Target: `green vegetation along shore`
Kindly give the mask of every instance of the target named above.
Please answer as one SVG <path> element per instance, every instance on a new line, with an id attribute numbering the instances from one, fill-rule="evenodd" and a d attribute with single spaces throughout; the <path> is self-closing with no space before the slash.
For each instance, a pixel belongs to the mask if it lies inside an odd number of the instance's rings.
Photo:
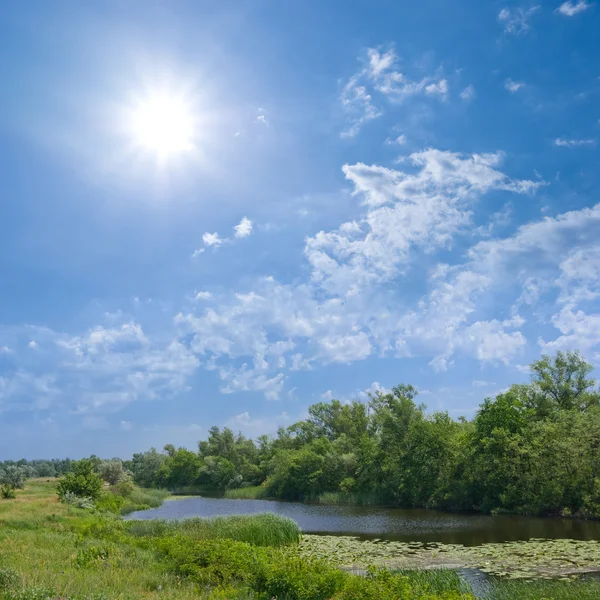
<path id="1" fill-rule="evenodd" d="M 397 599 L 444 600 L 467 600 L 472 598 L 455 576 L 411 581 L 410 577 L 374 570 L 366 577 L 345 573 L 326 560 L 299 556 L 293 550 L 300 540 L 300 531 L 293 522 L 273 515 L 264 515 L 187 521 L 177 524 L 158 521 L 125 521 L 111 513 L 97 508 L 80 508 L 58 500 L 56 481 L 32 480 L 14 498 L 0 501 L 0 599 L 5 600 L 55 600 L 170 599 L 207 598 L 223 600 L 269 600 L 273 598 L 280 600 L 388 600 Z M 115 493 L 104 489 L 101 498 Z"/>
<path id="2" fill-rule="evenodd" d="M 424 406 L 416 403 L 417 392 L 409 385 L 399 385 L 388 392 L 376 392 L 367 403 L 356 401 L 345 404 L 334 400 L 311 405 L 308 418 L 278 432 L 276 437 L 260 436 L 256 442 L 228 429 L 211 428 L 208 439 L 198 443 L 198 452 L 167 445 L 163 454 L 153 450 L 135 455 L 126 465 L 138 485 L 172 489 L 198 485 L 220 490 L 229 498 L 268 498 L 325 503 L 374 504 L 402 507 L 421 507 L 457 511 L 600 518 L 600 394 L 590 374 L 592 367 L 577 352 L 558 353 L 553 357 L 545 356 L 531 365 L 531 382 L 513 386 L 492 398 L 485 398 L 473 420 L 454 419 L 444 412 L 426 413 Z"/>
<path id="3" fill-rule="evenodd" d="M 57 499 L 60 486 L 56 480 L 28 480 L 24 490 L 16 490 L 15 498 L 0 500 L 0 600 L 131 600 L 144 599 L 287 600 L 475 600 L 471 586 L 455 569 L 465 566 L 493 565 L 486 571 L 501 574 L 500 568 L 515 569 L 532 577 L 529 581 L 505 577 L 487 579 L 485 593 L 476 597 L 492 600 L 524 599 L 591 600 L 600 597 L 600 581 L 562 576 L 562 580 L 540 580 L 534 571 L 541 565 L 563 567 L 571 561 L 578 561 L 587 568 L 598 560 L 598 542 L 568 542 L 494 545 L 469 549 L 438 545 L 361 542 L 350 538 L 303 536 L 294 522 L 271 514 L 168 522 L 159 520 L 127 521 L 100 506 L 114 506 L 108 499 L 116 493 L 105 486 L 93 506 L 81 507 Z M 143 496 L 144 490 L 134 490 L 134 495 Z M 348 571 L 360 569 L 361 575 Z"/>
<path id="4" fill-rule="evenodd" d="M 268 498 L 334 504 L 373 504 L 409 508 L 435 508 L 450 511 L 600 518 L 600 393 L 590 375 L 593 367 L 577 352 L 558 353 L 553 357 L 545 356 L 531 365 L 531 382 L 515 385 L 492 398 L 485 398 L 473 419 L 453 419 L 445 412 L 426 413 L 424 406 L 416 403 L 417 392 L 409 385 L 398 385 L 390 391 L 374 393 L 369 402 L 322 402 L 309 407 L 308 418 L 279 431 L 275 437 L 261 436 L 255 441 L 228 429 L 211 428 L 207 440 L 199 441 L 197 452 L 168 444 L 161 453 L 154 449 L 133 455 L 132 460 L 89 458 L 94 471 L 106 481 L 121 485 L 127 480 L 143 488 L 168 489 L 177 493 L 190 494 L 210 490 L 230 498 Z M 71 468 L 70 460 L 24 461 L 0 462 L 0 482 L 35 476 L 65 475 Z M 160 497 L 147 502 L 128 493 L 119 508 L 123 513 L 135 506 L 160 502 Z"/>

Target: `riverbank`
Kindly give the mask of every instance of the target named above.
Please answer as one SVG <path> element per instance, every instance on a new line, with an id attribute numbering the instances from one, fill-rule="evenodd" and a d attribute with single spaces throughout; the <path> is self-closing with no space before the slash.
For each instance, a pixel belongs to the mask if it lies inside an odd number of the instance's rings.
<path id="1" fill-rule="evenodd" d="M 174 599 L 209 598 L 213 600 L 268 600 L 275 597 L 279 600 L 395 600 L 472 600 L 473 596 L 462 588 L 454 577 L 431 583 L 412 582 L 408 577 L 382 572 L 363 577 L 346 573 L 325 559 L 307 559 L 293 552 L 300 534 L 296 525 L 275 515 L 229 518 L 172 524 L 152 522 L 125 521 L 112 513 L 60 503 L 56 497 L 56 481 L 35 480 L 28 482 L 24 491 L 18 491 L 16 499 L 0 500 L 0 600 L 105 600 Z"/>

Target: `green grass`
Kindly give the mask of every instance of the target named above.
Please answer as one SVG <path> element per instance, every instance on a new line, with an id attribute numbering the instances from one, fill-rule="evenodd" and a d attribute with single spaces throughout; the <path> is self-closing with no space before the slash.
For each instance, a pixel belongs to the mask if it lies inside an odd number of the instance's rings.
<path id="1" fill-rule="evenodd" d="M 448 569 L 427 569 L 425 570 L 404 570 L 394 571 L 394 573 L 405 577 L 414 585 L 418 587 L 427 589 L 433 593 L 439 594 L 450 591 L 463 592 L 471 592 L 468 584 L 463 583 L 456 571 Z"/>
<path id="2" fill-rule="evenodd" d="M 227 499 L 265 499 L 269 498 L 266 487 L 261 486 L 250 486 L 227 490 L 224 493 L 223 497 Z"/>
<path id="3" fill-rule="evenodd" d="M 559 580 L 544 580 L 522 581 L 493 579 L 490 585 L 490 594 L 485 600 L 598 600 L 600 596 L 600 580 L 592 578 L 563 581 Z"/>
<path id="4" fill-rule="evenodd" d="M 131 494 L 125 499 L 125 502 L 121 508 L 121 514 L 124 515 L 140 510 L 144 510 L 150 508 L 158 508 L 170 494 L 168 491 L 159 489 L 149 489 L 135 488 Z"/>
<path id="5" fill-rule="evenodd" d="M 277 547 L 299 543 L 301 532 L 298 526 L 293 520 L 269 513 L 254 515 L 219 517 L 208 519 L 195 518 L 178 521 L 168 521 L 155 519 L 131 521 L 127 522 L 128 531 L 135 536 L 161 537 L 182 534 L 194 540 L 223 539 L 228 539 L 250 543 L 256 546 L 270 546 Z"/>

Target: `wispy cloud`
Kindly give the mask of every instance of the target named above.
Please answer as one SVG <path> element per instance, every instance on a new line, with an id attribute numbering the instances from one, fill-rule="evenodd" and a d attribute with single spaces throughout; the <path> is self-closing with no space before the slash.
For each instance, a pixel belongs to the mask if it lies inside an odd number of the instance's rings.
<path id="1" fill-rule="evenodd" d="M 507 80 L 506 78 L 504 85 L 505 89 L 512 93 L 514 93 L 521 89 L 525 86 L 525 83 L 515 81 L 509 78 Z"/>
<path id="2" fill-rule="evenodd" d="M 565 16 L 571 17 L 578 14 L 583 12 L 591 8 L 592 4 L 587 2 L 584 0 L 578 0 L 577 2 L 573 2 L 570 0 L 565 2 L 556 9 L 557 12 Z"/>
<path id="3" fill-rule="evenodd" d="M 472 100 L 475 96 L 475 89 L 473 85 L 468 85 L 468 86 L 464 88 L 460 94 L 460 98 L 464 100 L 464 101 L 468 101 Z"/>
<path id="4" fill-rule="evenodd" d="M 407 140 L 406 136 L 404 133 L 393 138 L 388 137 L 385 141 L 386 144 L 391 145 L 402 145 L 406 144 Z"/>
<path id="5" fill-rule="evenodd" d="M 526 9 L 518 7 L 511 9 L 507 8 L 503 8 L 498 15 L 498 20 L 503 26 L 505 33 L 513 35 L 517 35 L 522 34 L 528 31 L 530 27 L 529 22 L 532 17 L 541 7 L 538 5 L 525 10 Z"/>
<path id="6" fill-rule="evenodd" d="M 270 126 L 269 121 L 266 115 L 266 111 L 262 108 L 258 108 L 257 111 L 258 113 L 255 119 L 255 122 L 265 126 L 268 127 Z"/>
<path id="7" fill-rule="evenodd" d="M 558 137 L 554 140 L 553 145 L 559 147 L 567 147 L 569 148 L 585 146 L 593 146 L 597 143 L 595 139 L 567 139 Z"/>
<path id="8" fill-rule="evenodd" d="M 381 99 L 386 99 L 393 102 L 398 102 L 417 94 L 445 97 L 448 92 L 448 83 L 445 79 L 429 75 L 415 81 L 397 69 L 398 57 L 393 49 L 384 52 L 374 48 L 369 48 L 363 61 L 363 67 L 348 80 L 341 93 L 341 102 L 348 116 L 349 124 L 341 133 L 342 137 L 354 137 L 366 123 L 383 115 L 383 109 L 375 103 L 373 95 L 378 94 Z"/>

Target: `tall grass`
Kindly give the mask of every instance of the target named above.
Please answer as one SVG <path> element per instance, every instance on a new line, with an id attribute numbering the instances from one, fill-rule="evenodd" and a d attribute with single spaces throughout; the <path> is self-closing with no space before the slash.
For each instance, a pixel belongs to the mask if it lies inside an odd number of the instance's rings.
<path id="1" fill-rule="evenodd" d="M 308 501 L 313 503 L 327 505 L 381 505 L 381 500 L 376 494 L 365 492 L 324 492 L 312 498 L 309 498 Z"/>
<path id="2" fill-rule="evenodd" d="M 130 533 L 136 536 L 161 537 L 181 534 L 192 539 L 203 540 L 222 538 L 245 542 L 258 546 L 271 546 L 278 547 L 298 543 L 301 536 L 301 530 L 293 520 L 269 513 L 262 514 L 219 517 L 209 519 L 197 518 L 187 519 L 180 521 L 168 521 L 155 519 L 134 521 L 129 521 L 127 526 Z"/>
<path id="3" fill-rule="evenodd" d="M 250 486 L 239 488 L 226 490 L 223 497 L 227 499 L 265 499 L 269 498 L 266 487 L 261 486 Z"/>
<path id="4" fill-rule="evenodd" d="M 563 600 L 598 600 L 600 596 L 600 580 L 591 577 L 583 579 L 562 581 L 558 580 L 537 580 L 525 581 L 493 579 L 490 583 L 490 591 L 486 599 L 493 600 L 538 600 L 542 599 Z"/>
<path id="5" fill-rule="evenodd" d="M 125 502 L 121 508 L 121 514 L 125 515 L 135 511 L 159 507 L 169 495 L 169 491 L 158 489 L 150 489 L 134 488 L 132 492 L 125 498 Z"/>

